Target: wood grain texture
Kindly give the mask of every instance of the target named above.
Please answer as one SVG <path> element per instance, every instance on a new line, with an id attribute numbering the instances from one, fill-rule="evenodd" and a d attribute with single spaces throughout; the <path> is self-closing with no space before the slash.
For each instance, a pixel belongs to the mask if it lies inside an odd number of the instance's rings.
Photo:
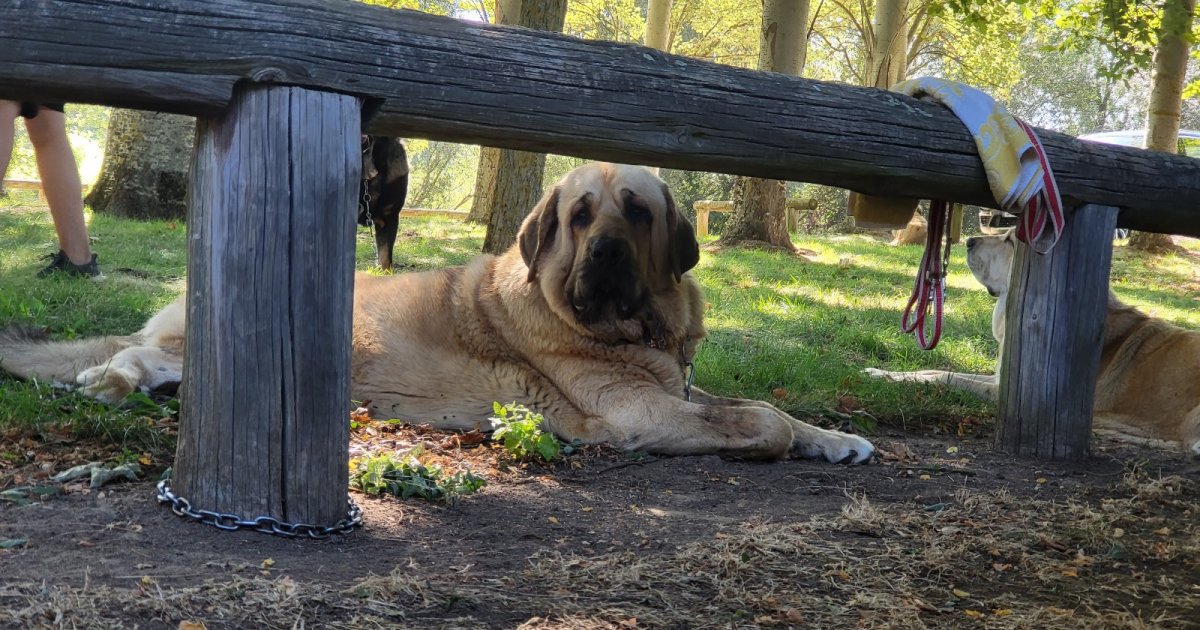
<path id="1" fill-rule="evenodd" d="M 175 468 L 176 490 L 198 508 L 238 514 L 244 518 L 268 515 L 288 521 L 328 526 L 346 517 L 347 457 L 355 200 L 361 163 L 359 151 L 359 98 L 281 86 L 250 86 L 236 94 L 225 117 L 199 120 L 189 219 L 187 342 L 181 396 L 181 428 Z"/>
<path id="2" fill-rule="evenodd" d="M 115 0 L 98 4 L 89 0 L 0 1 L 0 97 L 68 100 L 196 114 L 214 114 L 225 106 L 237 80 L 279 83 L 387 99 L 370 127 L 374 133 L 472 143 L 622 162 L 827 184 L 866 193 L 994 205 L 972 140 L 947 109 L 886 91 L 744 70 L 671 55 L 640 46 L 583 40 L 524 28 L 488 25 L 349 2 L 317 0 Z M 1200 236 L 1200 159 L 1085 142 L 1058 133 L 1040 131 L 1068 207 L 1089 203 L 1121 207 L 1120 225 L 1134 229 Z"/>
<path id="3" fill-rule="evenodd" d="M 1091 435 L 1093 403 L 1105 322 L 1112 248 L 1111 241 L 1118 209 L 1110 207 L 1087 207 L 1070 214 L 1062 239 L 1049 254 L 1039 255 L 1023 244 L 1018 244 L 1012 271 L 1006 315 L 1006 328 L 1000 363 L 999 396 L 999 418 L 995 441 L 997 447 L 1014 454 L 1057 459 L 1079 459 L 1086 456 Z"/>

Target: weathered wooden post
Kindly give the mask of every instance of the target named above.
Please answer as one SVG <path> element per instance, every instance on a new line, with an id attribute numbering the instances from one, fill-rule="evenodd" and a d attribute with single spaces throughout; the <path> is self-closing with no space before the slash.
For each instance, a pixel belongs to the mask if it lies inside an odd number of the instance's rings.
<path id="1" fill-rule="evenodd" d="M 284 86 L 240 85 L 223 118 L 199 120 L 190 194 L 186 355 L 181 393 L 181 427 L 172 489 L 195 509 L 234 514 L 244 520 L 266 515 L 279 521 L 327 527 L 347 518 L 349 374 L 353 279 L 354 208 L 360 170 L 360 103 L 356 97 Z"/>
<path id="2" fill-rule="evenodd" d="M 1011 275 L 1006 314 L 1006 329 L 1000 364 L 999 397 L 999 421 L 995 441 L 997 447 L 1014 454 L 1057 459 L 1078 459 L 1087 456 L 1091 430 L 1094 394 L 1106 314 L 1113 231 L 1117 222 L 1117 208 L 1087 204 L 1069 215 L 1061 240 L 1049 253 L 1040 256 L 1023 244 L 1018 244 Z"/>

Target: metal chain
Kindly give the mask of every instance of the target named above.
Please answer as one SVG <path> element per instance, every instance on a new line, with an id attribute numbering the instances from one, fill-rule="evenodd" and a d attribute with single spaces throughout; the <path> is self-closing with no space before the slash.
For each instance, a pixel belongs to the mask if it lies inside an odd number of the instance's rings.
<path id="1" fill-rule="evenodd" d="M 312 539 L 327 539 L 333 534 L 348 534 L 362 524 L 362 510 L 352 499 L 348 498 L 348 514 L 346 518 L 331 526 L 321 526 L 299 523 L 288 523 L 269 516 L 261 516 L 248 520 L 231 513 L 222 513 L 193 508 L 188 500 L 173 493 L 169 485 L 169 480 L 164 479 L 157 484 L 157 498 L 160 503 L 167 503 L 176 515 L 186 517 L 201 523 L 210 524 L 222 530 L 232 531 L 245 528 L 265 533 L 291 537 L 307 536 Z"/>

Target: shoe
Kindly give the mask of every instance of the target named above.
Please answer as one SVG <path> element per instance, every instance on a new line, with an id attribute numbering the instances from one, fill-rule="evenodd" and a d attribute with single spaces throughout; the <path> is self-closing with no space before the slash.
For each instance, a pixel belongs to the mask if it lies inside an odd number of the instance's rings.
<path id="1" fill-rule="evenodd" d="M 43 255 L 42 260 L 51 260 L 50 264 L 37 273 L 37 277 L 44 278 L 60 272 L 65 273 L 70 276 L 87 277 L 94 279 L 103 279 L 97 260 L 97 255 L 93 254 L 91 259 L 88 263 L 81 265 L 74 264 L 63 251 L 59 250 L 56 254 Z"/>

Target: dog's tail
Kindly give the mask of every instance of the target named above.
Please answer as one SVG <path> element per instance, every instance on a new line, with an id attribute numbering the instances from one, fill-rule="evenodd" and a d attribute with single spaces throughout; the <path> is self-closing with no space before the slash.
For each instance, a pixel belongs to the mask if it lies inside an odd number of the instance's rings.
<path id="1" fill-rule="evenodd" d="M 0 369 L 13 375 L 28 380 L 36 379 L 56 383 L 73 385 L 77 374 L 84 370 L 101 364 L 111 359 L 114 354 L 133 345 L 131 337 L 111 336 L 65 341 L 50 340 L 43 329 L 29 327 L 11 326 L 0 330 Z"/>

